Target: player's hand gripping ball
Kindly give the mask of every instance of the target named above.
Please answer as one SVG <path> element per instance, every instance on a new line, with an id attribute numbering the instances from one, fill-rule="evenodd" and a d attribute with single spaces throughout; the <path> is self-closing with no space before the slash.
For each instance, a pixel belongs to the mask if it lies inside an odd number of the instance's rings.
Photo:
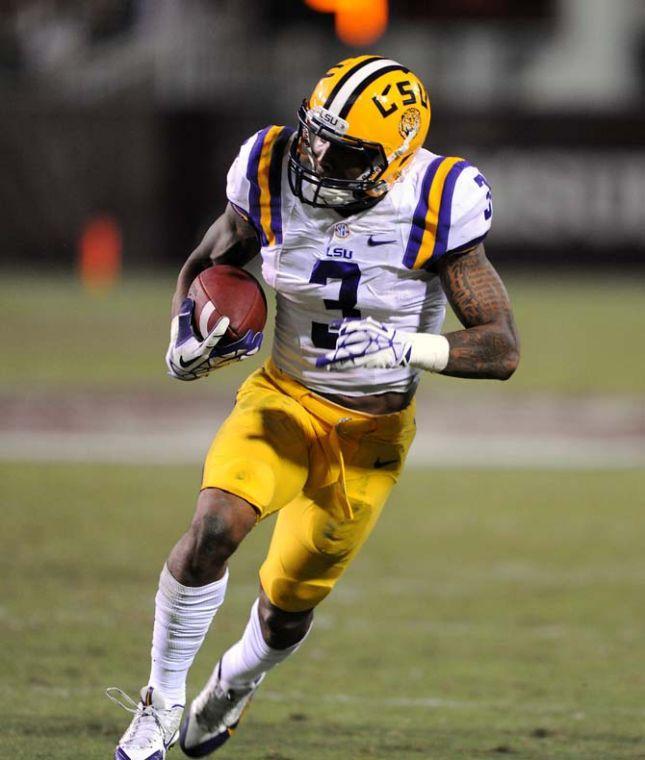
<path id="1" fill-rule="evenodd" d="M 255 354 L 261 346 L 267 313 L 266 300 L 260 285 L 252 275 L 240 268 L 227 265 L 217 265 L 203 271 L 192 283 L 187 296 L 182 303 L 178 315 L 173 318 L 171 325 L 171 340 L 166 356 L 166 362 L 170 375 L 176 379 L 191 380 L 206 376 L 212 370 Z"/>
<path id="2" fill-rule="evenodd" d="M 385 369 L 409 365 L 412 348 L 409 335 L 385 324 L 378 322 L 370 317 L 360 320 L 350 319 L 333 323 L 332 327 L 338 328 L 338 336 L 335 349 L 316 359 L 316 366 L 330 370 L 342 370 L 360 367 Z"/>

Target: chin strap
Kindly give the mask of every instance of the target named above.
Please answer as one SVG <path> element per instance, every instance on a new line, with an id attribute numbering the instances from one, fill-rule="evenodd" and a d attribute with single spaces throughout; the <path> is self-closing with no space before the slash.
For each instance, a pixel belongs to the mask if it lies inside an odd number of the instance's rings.
<path id="1" fill-rule="evenodd" d="M 412 141 L 418 132 L 418 128 L 415 128 L 408 133 L 405 138 L 402 144 L 386 158 L 389 167 L 392 161 L 399 157 L 409 150 L 410 145 Z"/>

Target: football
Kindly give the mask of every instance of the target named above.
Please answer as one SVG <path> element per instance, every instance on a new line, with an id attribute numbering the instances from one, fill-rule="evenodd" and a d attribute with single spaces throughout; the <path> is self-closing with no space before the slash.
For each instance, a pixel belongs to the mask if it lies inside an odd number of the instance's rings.
<path id="1" fill-rule="evenodd" d="M 230 320 L 229 326 L 219 345 L 225 346 L 240 339 L 250 330 L 254 332 L 262 331 L 265 325 L 267 316 L 267 307 L 265 295 L 259 283 L 254 276 L 245 270 L 235 266 L 220 264 L 206 269 L 197 276 L 189 288 L 188 296 L 195 301 L 194 315 L 194 328 L 202 340 L 213 329 L 221 317 L 226 315 Z"/>

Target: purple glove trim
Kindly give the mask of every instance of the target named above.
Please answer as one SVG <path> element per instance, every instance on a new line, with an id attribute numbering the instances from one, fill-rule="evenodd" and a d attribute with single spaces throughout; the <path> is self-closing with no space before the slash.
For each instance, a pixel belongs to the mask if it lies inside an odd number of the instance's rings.
<path id="1" fill-rule="evenodd" d="M 219 358 L 225 358 L 231 355 L 236 356 L 241 356 L 246 355 L 252 352 L 257 352 L 261 346 L 263 339 L 263 332 L 254 332 L 249 329 L 244 336 L 236 341 L 228 344 L 224 346 L 216 345 L 211 352 L 209 356 L 210 359 Z"/>
<path id="2" fill-rule="evenodd" d="M 333 363 L 333 360 L 326 356 L 323 356 L 316 358 L 315 365 L 318 368 L 324 368 Z"/>
<path id="3" fill-rule="evenodd" d="M 178 316 L 178 333 L 175 345 L 180 346 L 187 342 L 190 338 L 194 338 L 199 341 L 199 337 L 195 334 L 193 327 L 193 315 L 195 304 L 194 300 L 187 297 L 182 301 Z"/>

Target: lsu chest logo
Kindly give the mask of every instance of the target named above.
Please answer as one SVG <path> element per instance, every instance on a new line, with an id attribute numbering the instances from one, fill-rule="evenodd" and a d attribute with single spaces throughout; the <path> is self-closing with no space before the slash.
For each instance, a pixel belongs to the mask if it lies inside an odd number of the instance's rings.
<path id="1" fill-rule="evenodd" d="M 353 258 L 353 250 L 340 246 L 328 246 L 325 254 L 327 258 L 350 260 Z"/>

